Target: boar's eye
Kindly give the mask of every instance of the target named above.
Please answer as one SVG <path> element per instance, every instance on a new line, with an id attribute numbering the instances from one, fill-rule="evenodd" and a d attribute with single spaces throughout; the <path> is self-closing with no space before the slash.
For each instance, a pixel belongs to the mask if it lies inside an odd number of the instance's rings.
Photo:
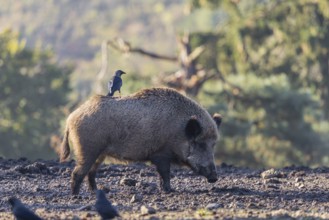
<path id="1" fill-rule="evenodd" d="M 205 150 L 206 150 L 207 146 L 208 145 L 204 142 L 199 142 L 201 143 L 198 143 L 199 148 Z"/>

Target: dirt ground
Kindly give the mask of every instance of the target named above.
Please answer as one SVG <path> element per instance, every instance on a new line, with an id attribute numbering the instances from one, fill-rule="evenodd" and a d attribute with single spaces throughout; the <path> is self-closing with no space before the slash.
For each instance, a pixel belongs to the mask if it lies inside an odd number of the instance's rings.
<path id="1" fill-rule="evenodd" d="M 98 187 L 106 191 L 108 199 L 118 208 L 123 219 L 329 219 L 329 168 L 288 167 L 281 169 L 260 170 L 230 166 L 225 164 L 218 166 L 219 180 L 213 184 L 207 183 L 206 179 L 196 175 L 187 168 L 173 167 L 171 183 L 175 191 L 168 194 L 161 192 L 158 187 L 159 179 L 154 167 L 139 163 L 127 165 L 104 165 L 100 167 L 97 176 Z M 79 197 L 70 195 L 70 174 L 74 166 L 74 161 L 61 164 L 56 161 L 30 161 L 23 158 L 16 160 L 10 160 L 0 159 L 0 219 L 13 219 L 8 202 L 8 197 L 15 196 L 43 218 L 48 219 L 100 219 L 94 208 L 95 195 L 87 190 L 87 186 L 83 184 Z"/>

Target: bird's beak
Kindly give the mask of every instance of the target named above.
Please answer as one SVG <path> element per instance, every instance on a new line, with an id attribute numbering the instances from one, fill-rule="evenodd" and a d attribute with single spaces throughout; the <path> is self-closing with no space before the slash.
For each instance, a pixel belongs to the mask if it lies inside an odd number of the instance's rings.
<path id="1" fill-rule="evenodd" d="M 122 74 L 126 74 L 126 72 L 122 72 Z"/>

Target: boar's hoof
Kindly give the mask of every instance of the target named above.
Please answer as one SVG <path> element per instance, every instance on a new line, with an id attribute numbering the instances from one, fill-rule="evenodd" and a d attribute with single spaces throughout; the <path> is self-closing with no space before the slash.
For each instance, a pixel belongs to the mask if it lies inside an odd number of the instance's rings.
<path id="1" fill-rule="evenodd" d="M 168 193 L 173 192 L 172 187 L 171 189 L 170 185 L 165 185 L 165 184 L 161 186 L 162 190 L 166 193 Z"/>
<path id="2" fill-rule="evenodd" d="M 166 193 L 169 193 L 173 191 L 169 186 L 169 188 L 167 187 L 163 187 L 163 191 Z"/>
<path id="3" fill-rule="evenodd" d="M 219 179 L 216 177 L 211 177 L 207 179 L 209 183 L 214 183 Z"/>
<path id="4" fill-rule="evenodd" d="M 72 197 L 74 197 L 78 195 L 79 193 L 79 191 L 72 191 L 71 193 Z"/>
<path id="5" fill-rule="evenodd" d="M 172 189 L 168 189 L 170 190 L 166 189 L 166 191 L 164 188 L 163 191 L 165 194 L 169 194 L 170 193 L 175 191 Z"/>
<path id="6" fill-rule="evenodd" d="M 72 182 L 71 189 L 71 195 L 73 196 L 77 196 L 79 194 L 80 188 L 79 186 L 73 183 Z"/>

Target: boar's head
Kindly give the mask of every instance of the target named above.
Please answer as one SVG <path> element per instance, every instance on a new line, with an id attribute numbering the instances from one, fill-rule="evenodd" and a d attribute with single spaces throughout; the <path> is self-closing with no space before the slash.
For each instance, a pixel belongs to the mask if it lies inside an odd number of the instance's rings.
<path id="1" fill-rule="evenodd" d="M 192 116 L 188 121 L 185 128 L 185 133 L 187 137 L 188 141 L 188 151 L 186 161 L 189 166 L 197 173 L 207 178 L 208 182 L 212 183 L 216 182 L 218 178 L 216 168 L 214 161 L 214 149 L 217 139 L 217 130 L 219 128 L 221 121 L 221 115 L 215 114 L 213 118 L 217 126 L 216 129 L 208 129 L 209 133 L 208 131 L 206 135 L 201 125 L 196 116 Z"/>

